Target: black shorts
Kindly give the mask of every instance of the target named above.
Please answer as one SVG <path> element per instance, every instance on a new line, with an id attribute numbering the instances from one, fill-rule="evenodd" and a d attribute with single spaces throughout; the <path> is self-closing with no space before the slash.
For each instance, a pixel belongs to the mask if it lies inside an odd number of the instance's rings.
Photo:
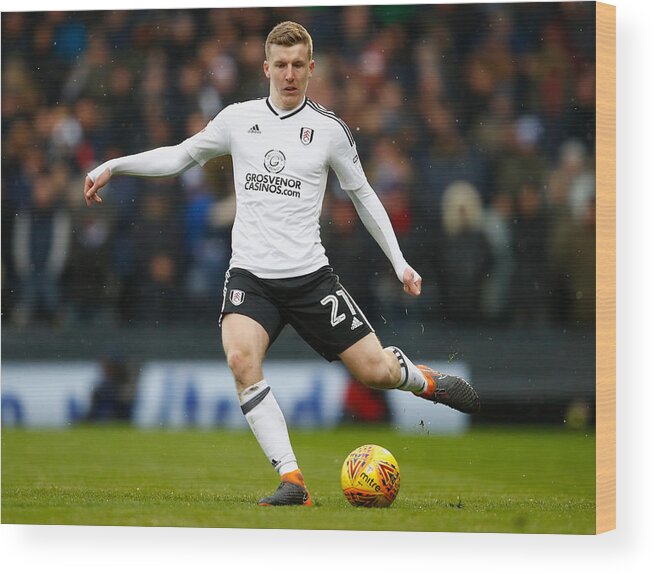
<path id="1" fill-rule="evenodd" d="M 373 331 L 365 316 L 341 284 L 331 268 L 326 266 L 312 273 L 303 276 L 285 279 L 260 279 L 245 269 L 234 268 L 227 271 L 223 294 L 221 317 L 230 313 L 238 313 L 249 317 L 261 324 L 268 334 L 271 345 L 286 324 L 290 324 L 310 346 L 329 361 L 337 360 L 339 354 Z"/>

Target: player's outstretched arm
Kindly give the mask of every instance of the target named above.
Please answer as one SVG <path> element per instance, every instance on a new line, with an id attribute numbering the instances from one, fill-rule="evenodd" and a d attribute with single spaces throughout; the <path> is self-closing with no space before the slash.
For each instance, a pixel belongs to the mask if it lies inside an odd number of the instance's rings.
<path id="1" fill-rule="evenodd" d="M 113 159 L 98 166 L 87 175 L 85 182 L 84 194 L 87 205 L 91 206 L 94 202 L 99 204 L 103 200 L 98 194 L 101 188 L 108 183 L 113 175 L 129 175 L 145 177 L 164 177 L 177 175 L 197 163 L 187 151 L 183 144 L 178 145 L 158 148 L 137 154 Z"/>
<path id="2" fill-rule="evenodd" d="M 347 192 L 352 201 L 363 224 L 381 248 L 392 264 L 398 278 L 403 284 L 405 292 L 414 296 L 420 295 L 421 289 L 421 277 L 412 267 L 408 265 L 401 251 L 395 234 L 387 213 L 377 195 L 367 182 L 361 188 Z"/>

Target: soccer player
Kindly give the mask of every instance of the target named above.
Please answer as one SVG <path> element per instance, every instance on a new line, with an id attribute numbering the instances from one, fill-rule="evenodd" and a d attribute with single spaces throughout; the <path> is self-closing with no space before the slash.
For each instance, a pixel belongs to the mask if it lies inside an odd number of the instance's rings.
<path id="1" fill-rule="evenodd" d="M 333 169 L 364 224 L 389 259 L 405 291 L 415 297 L 421 293 L 421 277 L 404 259 L 385 209 L 365 177 L 352 134 L 346 124 L 334 114 L 305 96 L 314 68 L 312 38 L 304 27 L 291 21 L 276 25 L 266 38 L 263 70 L 271 88 L 267 97 L 227 106 L 200 132 L 177 145 L 110 160 L 88 173 L 84 193 L 87 205 L 103 201 L 98 193 L 114 175 L 171 176 L 221 155 L 232 154 L 237 207 L 232 233 L 232 257 L 226 274 L 219 323 L 222 328 L 222 342 L 243 412 L 263 452 L 282 478 L 277 491 L 259 501 L 259 505 L 311 505 L 311 499 L 292 449 L 284 417 L 262 370 L 265 352 L 288 323 L 327 361 L 340 359 L 356 379 L 376 389 L 399 389 L 470 414 L 479 411 L 479 397 L 473 388 L 459 377 L 438 373 L 425 366 L 416 366 L 399 347 L 383 347 L 363 313 L 332 271 L 320 240 L 319 219 L 329 168 Z"/>

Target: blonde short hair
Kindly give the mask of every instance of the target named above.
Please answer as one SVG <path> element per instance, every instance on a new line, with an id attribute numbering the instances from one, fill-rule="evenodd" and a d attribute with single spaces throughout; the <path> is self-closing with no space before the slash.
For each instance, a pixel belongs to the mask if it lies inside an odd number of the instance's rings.
<path id="1" fill-rule="evenodd" d="M 301 43 L 307 46 L 309 61 L 311 61 L 313 56 L 313 44 L 311 36 L 303 26 L 295 22 L 290 21 L 286 21 L 280 23 L 273 28 L 268 35 L 265 44 L 265 51 L 267 59 L 270 57 L 270 47 L 272 44 L 288 47 Z"/>

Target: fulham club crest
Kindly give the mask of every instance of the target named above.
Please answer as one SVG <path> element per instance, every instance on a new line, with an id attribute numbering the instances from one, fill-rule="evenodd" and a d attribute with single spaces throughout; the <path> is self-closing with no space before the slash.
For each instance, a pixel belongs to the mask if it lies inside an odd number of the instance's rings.
<path id="1" fill-rule="evenodd" d="M 301 142 L 305 145 L 309 145 L 312 141 L 313 140 L 314 130 L 311 128 L 306 127 L 302 127 L 300 131 L 300 138 Z"/>
<path id="2" fill-rule="evenodd" d="M 236 289 L 231 289 L 229 297 L 232 304 L 238 306 L 242 304 L 245 298 L 245 294 L 242 290 Z"/>

